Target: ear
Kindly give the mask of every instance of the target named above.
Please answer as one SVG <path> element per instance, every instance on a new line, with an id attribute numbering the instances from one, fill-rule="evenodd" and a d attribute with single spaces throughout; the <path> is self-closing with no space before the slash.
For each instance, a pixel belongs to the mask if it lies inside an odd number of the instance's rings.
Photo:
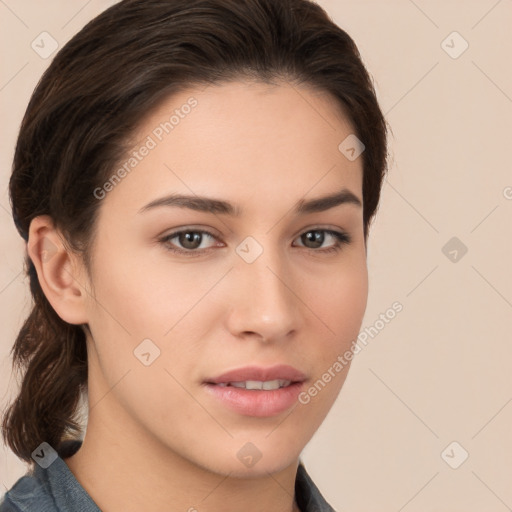
<path id="1" fill-rule="evenodd" d="M 87 284 L 85 270 L 79 257 L 65 246 L 63 236 L 54 226 L 53 220 L 49 215 L 35 217 L 31 222 L 29 230 L 28 247 L 28 253 L 35 267 L 40 285 L 47 299 L 61 319 L 71 324 L 88 324 L 87 311 L 87 301 L 89 294 L 86 288 Z"/>

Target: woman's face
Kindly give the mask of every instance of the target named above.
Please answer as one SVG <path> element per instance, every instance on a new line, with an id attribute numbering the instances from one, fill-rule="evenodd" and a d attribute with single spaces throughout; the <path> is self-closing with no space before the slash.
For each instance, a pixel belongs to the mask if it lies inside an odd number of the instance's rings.
<path id="1" fill-rule="evenodd" d="M 133 443 L 219 473 L 244 476 L 278 471 L 294 463 L 334 403 L 349 369 L 338 362 L 357 337 L 367 302 L 367 273 L 362 204 L 362 158 L 347 158 L 338 147 L 354 131 L 333 99 L 302 87 L 234 82 L 186 91 L 172 97 L 146 119 L 138 131 L 132 152 L 112 171 L 112 179 L 95 193 L 101 204 L 92 254 L 91 291 L 85 307 L 92 338 L 88 338 L 90 411 L 88 429 L 101 428 L 115 445 Z"/>

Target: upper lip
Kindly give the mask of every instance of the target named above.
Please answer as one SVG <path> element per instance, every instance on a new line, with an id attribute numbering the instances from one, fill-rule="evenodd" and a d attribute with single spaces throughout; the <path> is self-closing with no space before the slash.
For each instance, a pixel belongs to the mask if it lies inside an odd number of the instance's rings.
<path id="1" fill-rule="evenodd" d="M 277 365 L 270 367 L 247 366 L 228 371 L 216 377 L 204 380 L 208 383 L 216 384 L 233 382 L 256 381 L 260 381 L 285 380 L 293 382 L 302 382 L 307 378 L 303 373 L 291 366 L 287 365 Z"/>

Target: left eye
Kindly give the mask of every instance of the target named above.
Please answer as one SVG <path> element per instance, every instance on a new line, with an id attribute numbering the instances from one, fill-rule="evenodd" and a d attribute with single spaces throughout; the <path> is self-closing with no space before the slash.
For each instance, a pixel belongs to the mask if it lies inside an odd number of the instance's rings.
<path id="1" fill-rule="evenodd" d="M 160 240 L 168 250 L 179 253 L 199 253 L 214 246 L 214 244 L 209 245 L 205 244 L 208 240 L 213 241 L 217 239 L 214 235 L 206 231 L 200 230 L 183 230 L 169 234 Z M 327 252 L 336 251 L 341 249 L 341 245 L 350 243 L 350 238 L 348 234 L 332 230 L 324 229 L 317 229 L 315 230 L 309 230 L 300 235 L 297 239 L 301 241 L 299 247 L 303 247 L 321 252 Z M 325 248 L 324 243 L 330 240 L 335 241 Z"/>
<path id="2" fill-rule="evenodd" d="M 329 236 L 334 242 L 327 250 L 334 250 L 339 249 L 342 244 L 350 243 L 350 237 L 345 233 L 332 230 L 322 229 L 317 230 L 311 230 L 304 233 L 299 237 L 303 243 L 312 245 L 311 246 L 305 245 L 307 248 L 314 249 L 321 247 Z"/>

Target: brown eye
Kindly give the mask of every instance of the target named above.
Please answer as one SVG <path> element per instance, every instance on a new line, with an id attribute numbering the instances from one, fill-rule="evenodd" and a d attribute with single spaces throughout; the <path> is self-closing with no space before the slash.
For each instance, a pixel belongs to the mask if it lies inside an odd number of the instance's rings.
<path id="1" fill-rule="evenodd" d="M 182 247 L 186 249 L 197 249 L 201 244 L 203 236 L 200 232 L 183 232 L 177 235 L 178 240 Z"/>
<path id="2" fill-rule="evenodd" d="M 191 252 L 199 253 L 212 247 L 213 247 L 213 244 L 207 245 L 208 239 L 213 241 L 217 238 L 207 231 L 197 230 L 182 230 L 170 234 L 164 237 L 159 241 L 169 250 L 174 252 L 183 253 Z"/>
<path id="3" fill-rule="evenodd" d="M 301 239 L 306 247 L 312 248 L 316 248 L 321 247 L 323 243 L 325 238 L 324 232 L 320 231 L 310 231 L 301 235 Z"/>
<path id="4" fill-rule="evenodd" d="M 330 252 L 335 252 L 340 250 L 343 244 L 348 244 L 352 241 L 350 237 L 347 233 L 326 229 L 316 229 L 305 232 L 299 237 L 301 241 L 300 247 L 304 247 L 309 249 L 316 250 L 315 252 L 325 253 Z M 326 241 L 330 239 L 334 239 L 334 243 L 332 243 L 328 246 L 322 247 Z"/>

